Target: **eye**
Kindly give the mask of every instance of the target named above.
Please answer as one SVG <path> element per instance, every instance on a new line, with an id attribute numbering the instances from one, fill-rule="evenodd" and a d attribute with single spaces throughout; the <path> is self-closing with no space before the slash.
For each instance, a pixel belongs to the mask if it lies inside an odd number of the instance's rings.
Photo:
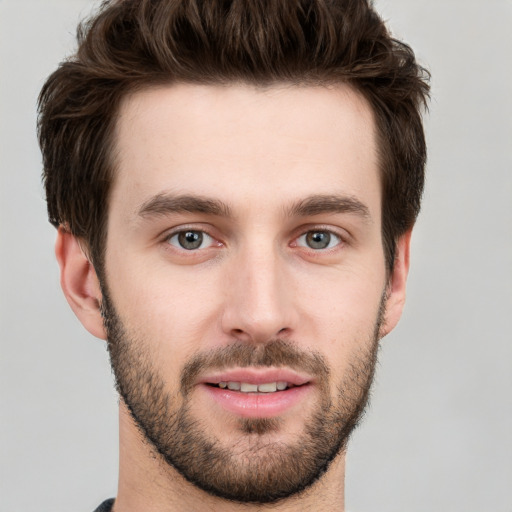
<path id="1" fill-rule="evenodd" d="M 172 246 L 190 251 L 200 249 L 204 249 L 211 246 L 214 241 L 212 237 L 203 231 L 195 230 L 184 230 L 170 236 L 167 240 Z"/>
<path id="2" fill-rule="evenodd" d="M 311 249 L 318 250 L 323 250 L 333 248 L 341 243 L 341 238 L 337 235 L 329 231 L 321 230 L 315 231 L 309 231 L 300 236 L 297 240 L 297 245 L 303 247 L 307 247 Z"/>

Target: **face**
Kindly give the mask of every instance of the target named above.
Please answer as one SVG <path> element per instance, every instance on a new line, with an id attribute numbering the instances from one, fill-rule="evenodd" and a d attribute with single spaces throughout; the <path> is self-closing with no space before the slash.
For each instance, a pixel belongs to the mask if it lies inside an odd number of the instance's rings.
<path id="1" fill-rule="evenodd" d="M 363 409 L 373 374 L 379 333 L 390 321 L 384 315 L 388 286 L 381 235 L 381 197 L 374 124 L 368 104 L 349 88 L 275 87 L 263 90 L 245 86 L 225 87 L 178 85 L 139 92 L 124 100 L 118 121 L 117 142 L 118 167 L 110 201 L 103 295 L 103 310 L 114 372 L 120 392 L 137 425 L 171 468 L 205 491 L 237 501 L 269 502 L 297 493 L 314 482 L 342 450 Z"/>

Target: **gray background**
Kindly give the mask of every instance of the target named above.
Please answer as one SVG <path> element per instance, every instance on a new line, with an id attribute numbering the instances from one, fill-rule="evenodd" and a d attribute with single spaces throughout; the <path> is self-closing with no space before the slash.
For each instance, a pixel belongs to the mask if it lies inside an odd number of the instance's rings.
<path id="1" fill-rule="evenodd" d="M 512 339 L 507 328 L 512 310 L 512 149 L 512 0 L 378 0 L 377 8 L 390 23 L 394 34 L 410 43 L 433 74 L 433 102 L 426 122 L 430 150 L 427 188 L 423 211 L 414 236 L 408 302 L 401 324 L 384 342 L 371 407 L 365 421 L 354 436 L 348 455 L 347 508 L 353 512 L 512 512 Z M 47 223 L 40 179 L 41 162 L 35 136 L 35 101 L 45 78 L 73 47 L 76 22 L 91 10 L 91 0 L 0 0 L 0 122 L 1 332 L 0 393 L 1 398 L 0 511 L 37 512 L 91 511 L 104 498 L 115 495 L 117 476 L 117 402 L 104 344 L 88 335 L 71 313 L 59 289 L 57 265 L 53 255 L 54 229 Z"/>

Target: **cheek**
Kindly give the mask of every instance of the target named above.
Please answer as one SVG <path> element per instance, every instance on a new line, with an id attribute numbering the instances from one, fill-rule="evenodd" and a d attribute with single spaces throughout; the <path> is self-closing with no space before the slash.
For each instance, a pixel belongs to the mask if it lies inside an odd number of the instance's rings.
<path id="1" fill-rule="evenodd" d="M 146 339 L 151 342 L 152 349 L 164 355 L 171 352 L 173 358 L 179 355 L 196 352 L 205 336 L 205 326 L 216 328 L 219 302 L 218 279 L 214 272 L 200 271 L 175 267 L 157 262 L 150 263 L 142 259 L 130 262 L 125 261 L 111 266 L 112 270 L 108 274 L 109 287 L 112 298 L 127 330 L 135 333 L 138 338 Z"/>
<path id="2" fill-rule="evenodd" d="M 332 272 L 316 279 L 311 280 L 309 286 L 302 286 L 299 295 L 304 315 L 315 317 L 323 325 L 331 330 L 352 330 L 360 326 L 365 330 L 374 323 L 377 317 L 381 299 L 385 288 L 385 274 L 383 269 L 379 272 L 374 272 L 369 267 L 356 269 L 343 269 Z"/>
<path id="3" fill-rule="evenodd" d="M 385 280 L 382 275 L 374 275 L 367 273 L 342 272 L 339 276 L 324 281 L 321 289 L 307 291 L 303 296 L 301 317 L 310 325 L 305 327 L 309 329 L 307 342 L 311 350 L 320 350 L 329 362 L 333 375 L 333 382 L 340 382 L 358 360 L 368 358 L 375 341 L 375 333 L 381 302 L 385 287 Z"/>

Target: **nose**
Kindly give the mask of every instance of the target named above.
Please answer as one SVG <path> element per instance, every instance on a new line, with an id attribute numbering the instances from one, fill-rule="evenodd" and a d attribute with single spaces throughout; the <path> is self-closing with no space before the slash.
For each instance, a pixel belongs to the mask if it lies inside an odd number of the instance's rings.
<path id="1" fill-rule="evenodd" d="M 255 343 L 265 343 L 273 339 L 290 337 L 296 328 L 298 318 L 298 314 L 294 304 L 294 291 L 287 271 L 285 259 L 274 250 L 260 247 L 259 250 L 247 251 L 238 255 L 229 270 L 225 286 L 225 299 L 222 320 L 222 329 L 229 336 L 243 341 Z"/>

